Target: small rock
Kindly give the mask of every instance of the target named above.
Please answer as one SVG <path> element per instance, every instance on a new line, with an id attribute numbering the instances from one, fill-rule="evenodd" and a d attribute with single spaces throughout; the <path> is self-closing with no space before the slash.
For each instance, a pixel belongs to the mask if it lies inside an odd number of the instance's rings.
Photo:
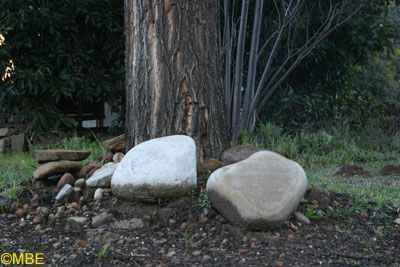
<path id="1" fill-rule="evenodd" d="M 107 152 L 102 158 L 101 163 L 104 164 L 111 162 L 113 162 L 113 153 L 111 152 Z"/>
<path id="2" fill-rule="evenodd" d="M 202 252 L 200 250 L 196 250 L 194 251 L 193 251 L 192 255 L 195 256 L 200 256 Z"/>
<path id="3" fill-rule="evenodd" d="M 91 152 L 89 151 L 73 150 L 51 149 L 49 150 L 39 150 L 35 151 L 35 155 L 34 156 L 35 158 L 39 163 L 57 161 L 67 160 L 70 161 L 80 161 L 84 160 L 90 156 Z"/>
<path id="4" fill-rule="evenodd" d="M 78 231 L 82 230 L 82 229 L 87 222 L 89 220 L 85 217 L 81 217 L 75 216 L 73 217 L 69 217 L 67 220 L 67 228 Z"/>
<path id="5" fill-rule="evenodd" d="M 39 215 L 45 217 L 47 217 L 48 216 L 50 212 L 49 208 L 45 207 L 38 207 L 36 210 Z"/>
<path id="6" fill-rule="evenodd" d="M 109 151 L 113 152 L 114 153 L 120 152 L 124 152 L 126 144 L 126 135 L 124 134 L 107 140 L 103 142 L 104 147 Z"/>
<path id="7" fill-rule="evenodd" d="M 224 165 L 227 165 L 239 162 L 244 160 L 248 158 L 255 153 L 260 151 L 262 150 L 253 145 L 247 144 L 243 144 L 245 145 L 234 146 L 223 152 L 221 159 Z"/>
<path id="8" fill-rule="evenodd" d="M 176 253 L 174 250 L 171 250 L 165 255 L 169 258 L 173 257 Z"/>
<path id="9" fill-rule="evenodd" d="M 55 198 L 56 201 L 58 202 L 62 202 L 68 200 L 68 199 L 72 194 L 74 191 L 73 187 L 69 184 L 65 184 L 58 193 Z"/>
<path id="10" fill-rule="evenodd" d="M 144 223 L 142 219 L 138 218 L 133 218 L 129 220 L 123 220 L 112 223 L 111 227 L 115 229 L 127 230 L 131 230 L 143 228 L 144 227 Z"/>
<path id="11" fill-rule="evenodd" d="M 74 186 L 82 189 L 86 186 L 86 182 L 84 178 L 79 178 L 81 179 L 76 180 Z"/>
<path id="12" fill-rule="evenodd" d="M 81 194 L 83 190 L 82 188 L 78 187 L 74 187 L 74 192 L 79 193 Z"/>
<path id="13" fill-rule="evenodd" d="M 73 202 L 67 205 L 68 210 L 69 209 L 78 210 L 80 209 L 80 207 L 79 203 L 75 202 Z"/>
<path id="14" fill-rule="evenodd" d="M 79 217 L 75 216 L 73 217 L 69 217 L 67 220 L 67 222 L 71 222 L 79 224 L 84 224 L 89 220 L 85 217 Z"/>
<path id="15" fill-rule="evenodd" d="M 400 218 L 396 218 L 398 219 L 394 220 L 394 223 L 400 225 Z"/>
<path id="16" fill-rule="evenodd" d="M 64 187 L 64 185 L 68 184 L 72 186 L 74 185 L 75 181 L 75 179 L 73 175 L 69 173 L 65 173 L 60 179 L 57 184 L 55 192 L 59 192 L 60 189 Z"/>
<path id="17" fill-rule="evenodd" d="M 98 162 L 93 161 L 86 165 L 81 168 L 77 175 L 80 178 L 85 178 L 91 176 L 97 169 L 101 168 L 102 165 Z"/>
<path id="18" fill-rule="evenodd" d="M 105 212 L 103 212 L 98 215 L 92 218 L 92 225 L 93 227 L 97 227 L 105 224 L 111 221 L 113 218 L 112 214 Z"/>
<path id="19" fill-rule="evenodd" d="M 59 207 L 58 207 L 56 212 L 55 217 L 58 218 L 62 217 L 65 213 L 65 207 L 63 206 Z"/>
<path id="20" fill-rule="evenodd" d="M 119 153 L 114 154 L 112 158 L 112 159 L 114 163 L 118 163 L 121 162 L 125 155 L 123 153 L 119 152 Z"/>
<path id="21" fill-rule="evenodd" d="M 113 163 L 107 163 L 101 168 L 95 171 L 91 177 L 86 181 L 87 186 L 92 187 L 102 187 L 102 188 L 106 187 L 110 187 L 111 179 L 111 178 L 114 173 L 117 166 L 117 164 Z"/>
<path id="22" fill-rule="evenodd" d="M 40 198 L 38 194 L 36 193 L 35 192 L 30 200 L 30 206 L 33 208 L 35 208 L 39 206 Z"/>
<path id="23" fill-rule="evenodd" d="M 40 216 L 35 216 L 32 221 L 33 224 L 40 224 L 42 221 L 42 217 Z"/>
<path id="24" fill-rule="evenodd" d="M 15 213 L 15 215 L 19 218 L 25 217 L 26 216 L 28 212 L 27 210 L 22 208 L 18 208 Z"/>
<path id="25" fill-rule="evenodd" d="M 308 225 L 309 224 L 312 222 L 302 213 L 297 211 L 297 212 L 294 213 L 295 218 L 300 222 Z"/>
<path id="26" fill-rule="evenodd" d="M 204 262 L 208 261 L 212 259 L 211 256 L 207 255 L 205 255 L 202 257 L 202 261 Z"/>
<path id="27" fill-rule="evenodd" d="M 81 163 L 72 161 L 58 161 L 54 162 L 50 162 L 39 166 L 35 171 L 33 175 L 33 177 L 35 180 L 47 178 L 47 177 L 58 174 L 67 172 L 74 173 L 80 170 L 81 168 Z"/>
<path id="28" fill-rule="evenodd" d="M 103 197 L 104 190 L 101 188 L 97 188 L 95 191 L 94 196 L 94 200 L 96 201 L 100 201 Z"/>
<path id="29" fill-rule="evenodd" d="M 56 216 L 53 214 L 49 214 L 48 219 L 48 223 L 50 224 L 54 224 L 56 220 Z"/>

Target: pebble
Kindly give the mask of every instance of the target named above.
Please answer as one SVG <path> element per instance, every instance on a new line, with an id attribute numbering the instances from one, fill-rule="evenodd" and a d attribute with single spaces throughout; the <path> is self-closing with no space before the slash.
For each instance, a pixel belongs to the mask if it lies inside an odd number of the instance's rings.
<path id="1" fill-rule="evenodd" d="M 112 214 L 105 212 L 103 212 L 98 215 L 92 218 L 92 225 L 93 227 L 97 227 L 105 224 L 111 221 L 113 218 Z"/>
<path id="2" fill-rule="evenodd" d="M 48 219 L 48 223 L 51 224 L 55 223 L 56 219 L 56 216 L 53 214 L 49 214 Z"/>
<path id="3" fill-rule="evenodd" d="M 79 203 L 75 202 L 73 202 L 67 205 L 68 210 L 69 209 L 78 210 L 80 209 L 80 207 Z"/>
<path id="4" fill-rule="evenodd" d="M 94 200 L 97 201 L 101 201 L 101 200 L 103 197 L 104 190 L 101 188 L 97 188 L 95 191 L 94 196 Z"/>
<path id="5" fill-rule="evenodd" d="M 177 253 L 173 250 L 170 250 L 166 255 L 168 258 L 172 257 Z"/>
<path id="6" fill-rule="evenodd" d="M 295 212 L 294 215 L 297 220 L 302 223 L 307 224 L 307 225 L 311 223 L 311 222 L 303 213 L 299 212 Z"/>
<path id="7" fill-rule="evenodd" d="M 15 215 L 20 218 L 24 217 L 27 213 L 27 210 L 23 209 L 24 208 L 20 208 L 16 210 Z"/>
<path id="8" fill-rule="evenodd" d="M 74 191 L 72 186 L 69 184 L 65 184 L 58 193 L 55 199 L 58 202 L 62 202 L 68 199 Z"/>
<path id="9" fill-rule="evenodd" d="M 122 160 L 125 155 L 123 153 L 119 152 L 119 153 L 114 154 L 112 160 L 113 158 L 113 162 L 115 163 L 118 163 L 122 161 Z"/>
<path id="10" fill-rule="evenodd" d="M 67 223 L 76 223 L 74 224 L 82 225 L 86 223 L 88 219 L 86 217 L 82 217 L 74 216 L 75 217 L 70 217 L 67 219 Z"/>
<path id="11" fill-rule="evenodd" d="M 195 250 L 197 251 L 193 251 L 192 255 L 194 256 L 198 256 L 201 255 L 202 252 L 199 250 Z"/>
<path id="12" fill-rule="evenodd" d="M 63 206 L 61 206 L 57 208 L 57 213 L 56 211 L 55 217 L 58 218 L 63 216 L 65 212 L 65 207 Z"/>
<path id="13" fill-rule="evenodd" d="M 50 212 L 49 208 L 45 207 L 38 207 L 36 210 L 39 215 L 45 217 L 47 217 L 48 216 Z"/>
<path id="14" fill-rule="evenodd" d="M 86 183 L 85 179 L 83 178 L 78 179 L 75 183 L 74 186 L 82 189 L 83 188 L 85 187 Z"/>
<path id="15" fill-rule="evenodd" d="M 72 174 L 68 173 L 65 173 L 60 179 L 57 184 L 56 188 L 56 192 L 58 192 L 60 190 L 67 184 L 72 185 L 70 186 L 74 185 L 75 181 L 75 179 Z"/>
<path id="16" fill-rule="evenodd" d="M 394 223 L 400 225 L 400 218 L 396 218 L 398 219 L 394 220 Z"/>
<path id="17" fill-rule="evenodd" d="M 133 218 L 129 220 L 123 220 L 114 222 L 111 226 L 112 228 L 117 229 L 130 230 L 139 229 L 144 227 L 144 223 L 142 219 L 138 218 Z"/>
<path id="18" fill-rule="evenodd" d="M 207 261 L 211 260 L 211 256 L 207 255 L 204 255 L 202 259 L 202 261 L 206 262 Z"/>
<path id="19" fill-rule="evenodd" d="M 42 217 L 40 216 L 35 216 L 32 221 L 33 224 L 40 224 L 42 221 Z"/>

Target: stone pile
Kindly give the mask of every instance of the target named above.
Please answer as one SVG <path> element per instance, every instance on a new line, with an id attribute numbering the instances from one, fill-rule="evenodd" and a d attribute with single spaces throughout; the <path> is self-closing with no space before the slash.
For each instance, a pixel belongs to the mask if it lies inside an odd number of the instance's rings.
<path id="1" fill-rule="evenodd" d="M 78 208 L 83 200 L 98 203 L 107 195 L 122 199 L 157 203 L 191 194 L 197 186 L 203 187 L 198 181 L 197 176 L 209 177 L 205 189 L 212 206 L 216 210 L 233 224 L 239 225 L 247 228 L 260 229 L 285 222 L 291 215 L 305 223 L 309 223 L 308 219 L 301 214 L 295 212 L 306 191 L 308 184 L 305 172 L 299 164 L 276 153 L 247 145 L 234 147 L 224 152 L 220 160 L 209 159 L 197 164 L 195 141 L 190 137 L 183 135 L 168 136 L 154 139 L 138 144 L 125 154 L 125 136 L 123 135 L 103 142 L 106 152 L 102 159 L 82 165 L 83 161 L 91 154 L 87 151 L 61 150 L 37 150 L 35 156 L 40 165 L 32 176 L 36 180 L 54 180 L 58 183 L 54 189 L 56 203 L 70 202 Z M 100 214 L 91 225 L 99 225 L 110 222 L 108 214 Z"/>
<path id="2" fill-rule="evenodd" d="M 39 150 L 35 151 L 34 156 L 39 165 L 33 174 L 33 180 L 47 183 L 50 182 L 57 183 L 53 191 L 55 195 L 54 199 L 56 203 L 62 203 L 69 202 L 79 204 L 84 198 L 90 198 L 99 201 L 105 192 L 111 192 L 110 187 L 111 176 L 114 172 L 116 167 L 124 156 L 123 152 L 125 148 L 125 135 L 120 136 L 107 140 L 103 144 L 106 152 L 101 161 L 94 161 L 84 164 L 83 163 L 90 155 L 90 151 L 57 149 Z"/>
<path id="3" fill-rule="evenodd" d="M 9 128 L 0 128 L 0 153 L 21 152 L 23 152 L 25 147 L 25 136 L 23 133 L 19 134 L 18 133 L 15 129 Z"/>

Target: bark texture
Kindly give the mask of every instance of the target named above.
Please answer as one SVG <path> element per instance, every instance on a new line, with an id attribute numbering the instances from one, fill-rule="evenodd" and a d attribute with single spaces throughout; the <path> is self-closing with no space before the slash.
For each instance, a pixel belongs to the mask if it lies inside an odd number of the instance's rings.
<path id="1" fill-rule="evenodd" d="M 224 105 L 222 79 L 218 59 L 218 25 L 217 16 L 218 0 L 125 0 L 126 65 L 126 85 L 127 99 L 126 121 L 128 140 L 128 148 L 152 138 L 174 134 L 185 134 L 193 137 L 196 142 L 200 159 L 205 157 L 218 156 L 226 144 L 227 136 L 223 110 Z"/>

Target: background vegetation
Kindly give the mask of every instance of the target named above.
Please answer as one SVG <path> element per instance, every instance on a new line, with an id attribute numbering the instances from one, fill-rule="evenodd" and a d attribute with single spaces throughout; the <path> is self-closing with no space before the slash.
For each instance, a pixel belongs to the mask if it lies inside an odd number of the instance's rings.
<path id="1" fill-rule="evenodd" d="M 114 0 L 80 0 L 58 1 L 26 0 L 2 0 L 0 4 L 0 33 L 4 38 L 4 43 L 0 47 L 0 72 L 3 77 L 0 81 L 0 112 L 16 113 L 26 121 L 32 122 L 36 128 L 46 129 L 59 127 L 65 122 L 59 108 L 61 102 L 72 103 L 78 107 L 77 113 L 88 104 L 107 102 L 120 105 L 123 88 L 123 18 L 122 1 Z M 4 80 L 4 75 L 7 68 L 10 76 Z"/>
<path id="2" fill-rule="evenodd" d="M 86 0 L 50 1 L 28 0 L 2 0 L 0 6 L 0 32 L 4 37 L 4 43 L 0 47 L 0 72 L 2 77 L 8 68 L 9 78 L 0 80 L 0 112 L 14 112 L 35 126 L 35 129 L 49 129 L 66 125 L 59 108 L 60 102 L 67 100 L 82 107 L 89 103 L 108 102 L 118 106 L 123 106 L 123 2 L 116 0 Z M 396 122 L 400 108 L 398 66 L 400 55 L 398 26 L 400 22 L 399 8 L 394 5 L 393 1 L 381 0 L 365 1 L 363 9 L 347 23 L 332 33 L 296 70 L 287 80 L 279 91 L 265 107 L 259 122 L 271 121 L 292 130 L 307 129 L 314 130 L 334 125 L 347 126 L 354 129 L 379 122 L 379 127 L 396 128 Z M 321 17 L 315 15 L 311 24 L 318 24 Z M 264 26 L 264 35 L 268 35 L 268 27 Z M 317 5 L 310 5 L 310 9 L 321 8 Z M 370 118 L 379 118 L 371 123 Z M 11 59 L 14 68 L 10 69 Z"/>

